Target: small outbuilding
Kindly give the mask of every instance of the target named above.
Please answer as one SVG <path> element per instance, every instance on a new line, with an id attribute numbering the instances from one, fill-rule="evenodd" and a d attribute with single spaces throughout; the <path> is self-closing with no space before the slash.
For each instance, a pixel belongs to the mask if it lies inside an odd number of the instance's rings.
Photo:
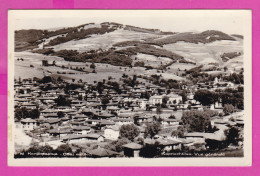
<path id="1" fill-rule="evenodd" d="M 124 149 L 124 155 L 127 157 L 139 157 L 140 150 L 141 150 L 143 146 L 139 144 L 135 143 L 131 142 L 133 143 L 130 143 L 123 145 Z"/>

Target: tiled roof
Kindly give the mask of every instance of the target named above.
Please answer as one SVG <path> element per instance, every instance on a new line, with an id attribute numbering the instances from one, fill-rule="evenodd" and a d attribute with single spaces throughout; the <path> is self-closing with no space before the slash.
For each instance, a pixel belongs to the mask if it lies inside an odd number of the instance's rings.
<path id="1" fill-rule="evenodd" d="M 33 119 L 29 118 L 27 118 L 20 121 L 23 123 L 36 123 L 37 121 Z"/>
<path id="2" fill-rule="evenodd" d="M 142 145 L 135 143 L 131 142 L 133 143 L 130 143 L 123 145 L 123 147 L 133 149 L 141 149 L 142 147 Z"/>

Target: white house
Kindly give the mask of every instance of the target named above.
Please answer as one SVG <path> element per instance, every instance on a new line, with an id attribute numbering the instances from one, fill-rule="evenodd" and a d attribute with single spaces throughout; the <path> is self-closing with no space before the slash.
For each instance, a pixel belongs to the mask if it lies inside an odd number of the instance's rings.
<path id="1" fill-rule="evenodd" d="M 108 128 L 104 130 L 104 137 L 107 139 L 113 140 L 117 140 L 119 137 L 119 132 L 120 130 L 118 126 L 114 125 L 114 126 Z"/>
<path id="2" fill-rule="evenodd" d="M 33 119 L 27 118 L 22 120 L 21 119 L 21 123 L 24 130 L 33 130 L 37 125 L 37 121 Z"/>
<path id="3" fill-rule="evenodd" d="M 171 125 L 179 125 L 179 122 L 175 119 L 164 119 L 161 123 L 166 126 Z"/>
<path id="4" fill-rule="evenodd" d="M 144 100 L 143 99 L 140 103 L 140 108 L 144 110 L 146 109 L 146 105 L 148 104 L 148 101 Z"/>
<path id="5" fill-rule="evenodd" d="M 182 102 L 182 96 L 180 96 L 176 94 L 167 94 L 169 95 L 165 95 L 170 99 L 167 101 L 167 104 L 178 104 Z"/>
<path id="6" fill-rule="evenodd" d="M 163 96 L 159 95 L 153 95 L 155 96 L 151 96 L 149 100 L 150 103 L 154 105 L 158 104 L 162 104 L 162 102 Z"/>

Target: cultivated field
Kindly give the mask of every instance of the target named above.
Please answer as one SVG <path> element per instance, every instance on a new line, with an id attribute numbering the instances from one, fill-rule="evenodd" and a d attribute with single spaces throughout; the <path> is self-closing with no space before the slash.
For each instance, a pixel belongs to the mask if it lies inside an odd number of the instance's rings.
<path id="1" fill-rule="evenodd" d="M 117 81 L 121 78 L 124 73 L 129 76 L 138 75 L 145 75 L 149 76 L 155 74 L 160 74 L 163 78 L 168 79 L 172 79 L 181 80 L 182 78 L 172 74 L 166 73 L 157 73 L 156 69 L 149 70 L 145 70 L 145 68 L 141 67 L 135 67 L 131 68 L 127 67 L 114 66 L 109 64 L 95 63 L 96 68 L 95 69 L 96 73 L 92 73 L 93 69 L 90 68 L 91 62 L 82 63 L 84 62 L 72 62 L 66 61 L 62 58 L 51 56 L 45 56 L 40 54 L 24 52 L 20 52 L 15 54 L 15 79 L 23 78 L 21 79 L 37 77 L 41 78 L 48 75 L 54 75 L 55 77 L 60 76 L 68 81 L 72 81 L 73 78 L 76 81 L 80 80 L 92 83 L 95 81 L 101 81 L 104 79 L 112 78 L 112 80 Z M 42 66 L 42 60 L 48 60 L 50 65 L 55 60 L 56 66 Z M 83 68 L 83 71 L 79 71 L 75 70 L 77 68 Z M 23 61 L 17 61 L 17 58 L 23 58 Z"/>
<path id="2" fill-rule="evenodd" d="M 77 40 L 70 41 L 68 42 L 53 46 L 51 47 L 56 51 L 67 49 L 68 50 L 77 50 L 80 52 L 99 49 L 100 48 L 104 50 L 111 48 L 114 44 L 121 42 L 128 41 L 137 40 L 135 41 L 140 41 L 144 39 L 151 38 L 156 38 L 161 36 L 159 35 L 148 33 L 143 33 L 132 31 L 125 30 L 121 29 L 119 29 L 112 32 L 101 35 L 93 35 L 90 37 L 85 39 Z"/>
<path id="3" fill-rule="evenodd" d="M 153 55 L 145 54 L 141 53 L 137 53 L 139 54 L 132 56 L 134 63 L 137 62 L 144 62 L 145 66 L 151 66 L 156 68 L 157 67 L 161 65 L 165 65 L 171 62 L 172 60 L 172 59 L 165 57 L 157 57 Z"/>
<path id="4" fill-rule="evenodd" d="M 242 52 L 243 50 L 243 46 L 242 41 L 228 41 L 224 40 L 222 41 L 217 41 L 210 43 L 205 44 L 201 43 L 196 44 L 184 42 L 179 42 L 171 44 L 164 45 L 163 48 L 167 50 L 171 51 L 193 61 L 198 64 L 218 63 L 222 63 L 223 62 L 221 58 L 220 57 L 221 54 L 231 52 Z"/>

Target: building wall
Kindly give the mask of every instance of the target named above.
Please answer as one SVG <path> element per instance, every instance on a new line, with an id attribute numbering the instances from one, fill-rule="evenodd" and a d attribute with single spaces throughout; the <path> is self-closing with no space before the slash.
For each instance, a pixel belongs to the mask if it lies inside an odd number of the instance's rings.
<path id="1" fill-rule="evenodd" d="M 35 123 L 25 123 L 23 124 L 22 125 L 23 129 L 26 130 L 32 130 L 38 125 Z"/>
<path id="2" fill-rule="evenodd" d="M 112 140 L 117 140 L 119 136 L 119 131 L 115 131 L 111 129 L 106 129 L 104 132 L 105 139 L 106 138 Z"/>

